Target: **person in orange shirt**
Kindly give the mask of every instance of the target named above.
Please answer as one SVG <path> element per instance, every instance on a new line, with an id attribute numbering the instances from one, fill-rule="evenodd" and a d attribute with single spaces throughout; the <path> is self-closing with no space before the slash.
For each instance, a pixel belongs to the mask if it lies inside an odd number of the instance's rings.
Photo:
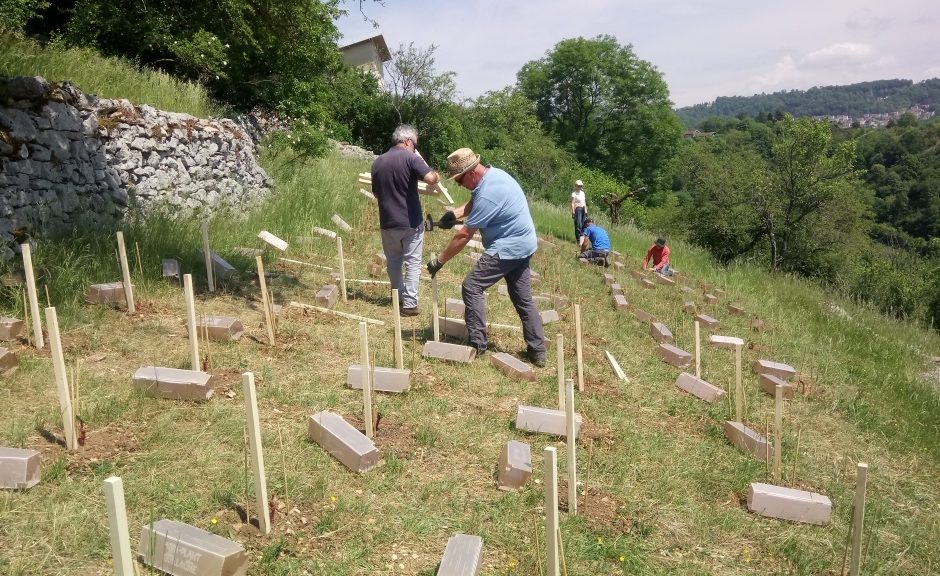
<path id="1" fill-rule="evenodd" d="M 666 243 L 666 239 L 660 235 L 647 251 L 643 261 L 643 268 L 647 269 L 648 264 L 653 264 L 650 269 L 664 276 L 671 276 L 672 274 L 669 258 L 670 250 Z"/>

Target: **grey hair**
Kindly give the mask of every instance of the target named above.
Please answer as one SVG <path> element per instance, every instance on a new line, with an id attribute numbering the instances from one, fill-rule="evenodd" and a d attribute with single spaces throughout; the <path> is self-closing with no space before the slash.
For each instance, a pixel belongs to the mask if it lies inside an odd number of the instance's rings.
<path id="1" fill-rule="evenodd" d="M 392 137 L 393 143 L 403 143 L 409 139 L 416 143 L 418 139 L 418 132 L 413 126 L 406 124 L 402 124 L 397 127 L 393 133 Z"/>

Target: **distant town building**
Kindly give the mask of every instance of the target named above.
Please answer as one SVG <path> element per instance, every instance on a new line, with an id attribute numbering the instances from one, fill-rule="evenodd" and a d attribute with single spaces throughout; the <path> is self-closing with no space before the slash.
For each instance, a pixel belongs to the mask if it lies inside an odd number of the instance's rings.
<path id="1" fill-rule="evenodd" d="M 813 119 L 827 121 L 843 128 L 848 128 L 854 125 L 861 127 L 875 128 L 884 127 L 891 121 L 897 121 L 900 117 L 906 113 L 910 113 L 918 120 L 925 120 L 934 116 L 935 112 L 927 105 L 919 104 L 904 110 L 882 113 L 870 113 L 859 116 L 839 115 L 825 115 L 813 116 Z"/>
<path id="2" fill-rule="evenodd" d="M 374 74 L 381 84 L 384 79 L 384 62 L 390 61 L 392 57 L 384 38 L 382 34 L 339 47 L 346 65 L 352 67 L 358 67 Z"/>
<path id="3" fill-rule="evenodd" d="M 683 137 L 689 139 L 693 138 L 706 137 L 711 137 L 716 135 L 716 132 L 708 132 L 702 131 L 695 129 L 688 129 L 683 132 Z"/>

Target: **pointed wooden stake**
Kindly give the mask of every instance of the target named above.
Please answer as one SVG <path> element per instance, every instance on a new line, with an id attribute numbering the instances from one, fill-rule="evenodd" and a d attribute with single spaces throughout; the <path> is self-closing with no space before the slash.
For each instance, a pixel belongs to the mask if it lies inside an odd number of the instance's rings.
<path id="1" fill-rule="evenodd" d="M 123 234 L 123 232 L 119 231 L 116 234 L 117 238 L 119 257 L 122 274 L 128 314 L 136 314 L 136 309 L 131 279 Z"/>
<path id="2" fill-rule="evenodd" d="M 859 576 L 861 569 L 862 560 L 861 555 L 861 539 L 863 531 L 868 467 L 868 463 L 857 463 L 857 476 L 852 529 L 852 546 L 850 568 L 849 576 Z"/>
<path id="3" fill-rule="evenodd" d="M 736 379 L 735 384 L 735 417 L 737 422 L 744 423 L 743 417 L 744 407 L 743 409 L 744 395 L 742 377 L 742 345 L 735 345 L 735 375 Z"/>
<path id="4" fill-rule="evenodd" d="M 564 337 L 562 333 L 558 333 L 556 337 L 557 378 L 558 388 L 558 409 L 560 410 L 564 409 L 565 403 L 565 384 L 566 380 L 565 376 L 564 355 Z"/>
<path id="5" fill-rule="evenodd" d="M 701 379 L 701 350 L 700 327 L 700 322 L 696 320 L 694 323 L 695 351 L 695 377 Z"/>
<path id="6" fill-rule="evenodd" d="M 79 447 L 75 436 L 74 417 L 71 392 L 68 382 L 56 311 L 54 307 L 45 308 L 46 318 L 52 352 L 53 365 L 59 400 L 67 451 L 75 450 Z"/>
<path id="7" fill-rule="evenodd" d="M 129 532 L 122 478 L 111 476 L 103 481 L 110 531 L 111 549 L 115 576 L 135 576 L 134 567 L 134 560 L 131 552 Z"/>
<path id="8" fill-rule="evenodd" d="M 566 424 L 567 446 L 568 484 L 568 512 L 573 515 L 577 515 L 577 478 L 576 455 L 576 441 L 574 407 L 574 383 L 572 379 L 566 380 Z"/>
<path id="9" fill-rule="evenodd" d="M 262 534 L 269 534 L 271 530 L 270 512 L 268 502 L 260 424 L 254 377 L 253 372 L 247 372 L 242 374 L 243 392 L 245 399 L 246 416 L 248 427 L 248 434 L 254 480 L 256 503 L 256 513 L 258 517 L 259 527 Z"/>
<path id="10" fill-rule="evenodd" d="M 574 304 L 575 316 L 576 342 L 577 373 L 578 385 L 579 392 L 584 392 L 583 362 L 582 331 L 581 324 L 581 311 L 580 304 Z"/>
<path id="11" fill-rule="evenodd" d="M 36 348 L 40 349 L 44 348 L 44 339 L 39 311 L 39 304 L 31 256 L 31 246 L 27 243 L 23 243 L 21 247 L 24 270 L 26 278 L 26 284 L 33 330 L 33 342 Z"/>
<path id="12" fill-rule="evenodd" d="M 394 330 L 394 349 L 396 368 L 400 369 L 404 369 L 403 348 L 401 328 L 401 323 L 399 299 L 399 293 L 398 289 L 392 289 L 392 310 Z"/>
<path id="13" fill-rule="evenodd" d="M 434 341 L 440 341 L 440 337 L 438 293 L 438 285 L 436 276 L 431 277 L 432 301 L 432 329 Z M 432 260 L 436 259 L 437 255 L 433 253 L 431 256 Z"/>
<path id="14" fill-rule="evenodd" d="M 341 298 L 343 302 L 347 302 L 347 286 L 345 268 L 345 263 L 342 238 L 343 237 L 337 236 L 336 241 L 337 248 L 340 279 Z"/>
<path id="15" fill-rule="evenodd" d="M 559 549 L 557 536 L 559 523 L 558 508 L 557 449 L 552 446 L 544 448 L 543 480 L 545 495 L 544 507 L 545 511 L 545 523 L 547 558 L 547 576 L 561 576 L 560 569 Z"/>
<path id="16" fill-rule="evenodd" d="M 359 326 L 361 354 L 360 361 L 362 369 L 363 409 L 365 433 L 368 438 L 374 438 L 371 377 L 368 337 L 368 324 L 360 321 Z"/>
<path id="17" fill-rule="evenodd" d="M 782 449 L 783 425 L 783 386 L 778 384 L 775 388 L 775 409 L 774 432 L 774 455 L 773 470 L 775 482 L 779 482 L 781 477 L 781 465 L 782 459 L 781 455 Z"/>
<path id="18" fill-rule="evenodd" d="M 184 274 L 183 278 L 184 286 L 184 297 L 187 319 L 187 325 L 190 343 L 191 361 L 191 369 L 194 371 L 201 371 L 199 351 L 199 336 L 196 325 L 196 319 L 192 278 L 192 274 Z"/>
<path id="19" fill-rule="evenodd" d="M 256 264 L 259 280 L 259 285 L 262 298 L 262 305 L 265 317 L 265 323 L 268 340 L 269 345 L 273 346 L 275 342 L 273 323 L 266 282 L 262 257 L 259 254 L 256 258 Z"/>

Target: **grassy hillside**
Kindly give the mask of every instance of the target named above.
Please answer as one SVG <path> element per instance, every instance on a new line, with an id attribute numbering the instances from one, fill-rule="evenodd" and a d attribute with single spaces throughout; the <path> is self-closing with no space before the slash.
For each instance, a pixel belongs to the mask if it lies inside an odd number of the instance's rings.
<path id="1" fill-rule="evenodd" d="M 249 550 L 252 575 L 433 574 L 448 538 L 459 531 L 484 537 L 484 575 L 535 575 L 542 571 L 542 449 L 558 445 L 562 478 L 566 460 L 564 441 L 513 429 L 517 404 L 552 406 L 557 402 L 554 347 L 537 383 L 511 381 L 483 358 L 468 366 L 424 360 L 419 349 L 430 336 L 429 284 L 422 284 L 422 316 L 404 320 L 405 364 L 412 369 L 412 391 L 400 396 L 380 395 L 376 442 L 384 456 L 380 468 L 355 476 L 306 438 L 308 415 L 330 408 L 361 424 L 361 395 L 344 387 L 346 367 L 359 361 L 357 324 L 342 318 L 288 309 L 279 320 L 277 345 L 267 346 L 252 260 L 234 252 L 236 246 L 258 247 L 257 232 L 264 228 L 290 241 L 288 259 L 335 266 L 334 244 L 324 239 L 301 240 L 337 213 L 357 228 L 344 238 L 349 277 L 362 278 L 379 245 L 375 207 L 356 191 L 355 175 L 368 165 L 333 157 L 313 161 L 268 151 L 262 160 L 277 184 L 277 195 L 248 214 L 219 214 L 209 223 L 212 247 L 242 272 L 214 295 L 206 291 L 197 222 L 156 216 L 126 223 L 140 314 L 80 303 L 87 284 L 120 279 L 112 231 L 38 243 L 34 263 L 61 314 L 66 363 L 78 382 L 78 415 L 86 422 L 87 442 L 77 453 L 66 453 L 53 437 L 62 437 L 50 354 L 12 342 L 22 366 L 0 382 L 0 446 L 32 447 L 43 452 L 42 482 L 29 491 L 0 494 L 0 575 L 110 574 L 110 551 L 101 481 L 112 474 L 123 477 L 134 549 L 141 525 L 166 516 L 239 541 Z M 568 574 L 694 575 L 839 574 L 847 538 L 857 461 L 870 463 L 865 542 L 867 575 L 940 574 L 940 447 L 940 401 L 935 387 L 923 376 L 926 355 L 940 355 L 939 338 L 831 298 L 803 280 L 770 276 L 754 268 L 716 268 L 703 252 L 675 243 L 676 267 L 726 290 L 729 296 L 706 310 L 722 322 L 720 333 L 747 339 L 744 361 L 767 358 L 791 363 L 800 370 L 800 393 L 785 408 L 783 484 L 824 492 L 834 500 L 834 522 L 819 528 L 754 517 L 742 504 L 749 482 L 768 480 L 768 469 L 728 444 L 721 430 L 729 405 L 707 405 L 674 389 L 678 371 L 658 360 L 648 329 L 627 312 L 616 312 L 598 269 L 574 262 L 570 220 L 564 208 L 535 202 L 532 208 L 541 235 L 557 237 L 557 247 L 539 250 L 532 265 L 544 278 L 536 291 L 569 296 L 583 305 L 585 388 L 575 400 L 586 424 L 578 447 L 582 497 L 579 516 L 561 515 Z M 215 379 L 216 396 L 203 405 L 147 398 L 133 389 L 130 376 L 142 365 L 189 367 L 182 293 L 158 277 L 162 258 L 175 258 L 197 279 L 197 314 L 240 317 L 248 331 L 240 342 L 202 347 Z M 246 467 L 245 420 L 239 374 L 248 369 L 256 373 L 269 492 L 278 502 L 271 536 L 261 536 L 243 517 L 245 507 L 254 515 L 254 496 Z M 612 269 L 633 305 L 649 310 L 673 330 L 679 347 L 692 350 L 692 324 L 677 288 L 644 289 L 626 273 Z M 276 302 L 312 302 L 328 272 L 279 260 L 270 250 L 264 256 Z M 499 492 L 493 479 L 500 448 L 507 439 L 521 439 L 532 446 L 534 479 L 520 494 Z M 350 300 L 337 309 L 389 321 L 389 298 L 382 286 L 350 287 Z M 735 381 L 731 352 L 703 348 L 703 378 L 726 389 Z M 747 421 L 764 432 L 772 420 L 772 405 L 746 369 Z M 628 226 L 611 229 L 615 248 L 627 255 L 628 269 L 638 264 L 651 236 Z M 441 271 L 441 297 L 459 297 L 459 283 L 470 264 L 460 256 Z M 546 335 L 565 334 L 566 374 L 574 376 L 573 313 L 569 307 Z M 377 364 L 393 365 L 391 323 L 369 330 Z M 490 321 L 518 324 L 510 303 L 490 290 L 488 312 Z M 22 292 L 0 287 L 0 313 L 22 317 Z M 524 346 L 518 332 L 493 331 L 494 347 L 514 354 Z M 725 313 L 731 300 L 767 321 L 767 331 L 751 332 L 748 318 Z M 439 231 L 427 236 L 426 253 L 442 250 L 450 235 Z M 603 351 L 617 357 L 631 382 L 615 379 Z M 170 92 L 160 107 L 195 112 Z M 21 71 L 59 77 L 38 59 Z M 118 96 L 123 81 L 97 90 Z M 431 199 L 425 209 L 438 213 L 441 207 Z"/>
<path id="2" fill-rule="evenodd" d="M 63 307 L 66 357 L 79 379 L 79 414 L 87 423 L 87 445 L 72 455 L 44 437 L 62 433 L 49 355 L 16 344 L 22 367 L 0 387 L 0 400 L 10 415 L 0 429 L 0 445 L 30 446 L 43 451 L 43 482 L 28 492 L 7 493 L 0 503 L 0 572 L 12 574 L 107 574 L 110 556 L 101 481 L 113 473 L 124 478 L 132 536 L 151 518 L 176 518 L 240 541 L 250 550 L 251 574 L 432 574 L 449 536 L 456 532 L 478 533 L 485 539 L 485 574 L 539 574 L 542 485 L 534 482 L 517 495 L 495 490 L 494 471 L 502 442 L 516 438 L 532 444 L 535 478 L 541 478 L 542 449 L 557 444 L 564 463 L 564 442 L 514 430 L 515 406 L 556 404 L 554 354 L 535 385 L 509 380 L 484 358 L 467 367 L 421 359 L 420 346 L 429 336 L 429 285 L 423 284 L 422 316 L 404 322 L 406 365 L 413 370 L 411 393 L 378 399 L 380 418 L 376 441 L 384 455 L 383 467 L 355 476 L 306 439 L 306 417 L 327 408 L 360 420 L 361 395 L 344 387 L 346 366 L 358 362 L 356 322 L 290 310 L 280 321 L 277 346 L 266 346 L 251 262 L 234 255 L 234 246 L 257 246 L 256 231 L 266 228 L 290 241 L 289 258 L 328 265 L 335 260 L 331 241 L 300 241 L 313 225 L 327 226 L 334 211 L 358 227 L 345 241 L 350 277 L 361 277 L 379 245 L 374 207 L 356 192 L 355 174 L 366 165 L 334 158 L 309 162 L 281 158 L 266 157 L 280 194 L 249 215 L 221 215 L 211 222 L 212 246 L 245 273 L 214 296 L 199 288 L 198 315 L 236 315 L 248 332 L 238 344 L 211 344 L 208 353 L 218 392 L 208 404 L 190 404 L 143 397 L 129 385 L 135 369 L 143 365 L 188 366 L 181 293 L 158 278 L 161 257 L 175 257 L 203 283 L 196 223 L 155 220 L 127 225 L 126 237 L 140 246 L 143 274 L 134 273 L 141 313 L 130 319 L 120 310 L 79 305 L 77 296 L 86 283 L 119 279 L 110 236 L 39 244 L 36 266 L 45 269 L 53 303 Z M 871 465 L 866 536 L 868 574 L 936 574 L 940 539 L 937 436 L 940 407 L 935 390 L 919 380 L 924 352 L 937 353 L 937 338 L 840 303 L 848 316 L 830 313 L 826 295 L 797 279 L 773 278 L 751 269 L 716 270 L 700 252 L 675 245 L 678 268 L 729 291 L 728 299 L 708 310 L 722 321 L 721 333 L 746 337 L 745 363 L 762 356 L 798 366 L 803 390 L 786 408 L 784 483 L 824 492 L 835 501 L 833 524 L 822 528 L 756 518 L 741 505 L 749 483 L 768 479 L 767 468 L 728 445 L 720 429 L 730 406 L 703 404 L 672 387 L 678 371 L 658 360 L 648 329 L 627 313 L 614 310 L 598 269 L 581 267 L 573 260 L 568 217 L 556 206 L 533 205 L 541 234 L 559 236 L 558 247 L 539 250 L 533 267 L 544 275 L 539 292 L 569 295 L 584 306 L 586 390 L 575 401 L 586 422 L 578 461 L 587 490 L 580 517 L 562 516 L 568 574 L 838 574 L 850 519 L 856 461 Z M 273 535 L 262 537 L 239 516 L 245 505 L 254 510 L 245 469 L 244 414 L 238 374 L 249 369 L 257 374 L 270 493 L 284 505 L 275 516 Z M 653 313 L 674 331 L 679 346 L 691 350 L 692 326 L 677 289 L 644 290 L 626 273 L 616 274 L 632 303 Z M 270 251 L 266 257 L 277 302 L 310 301 L 328 273 L 282 262 Z M 382 287 L 354 288 L 341 310 L 389 320 L 389 301 Z M 702 376 L 727 388 L 733 381 L 732 354 L 705 347 Z M 772 419 L 772 404 L 746 372 L 748 422 L 762 431 Z M 630 228 L 614 228 L 613 241 L 634 266 L 649 237 Z M 459 297 L 459 282 L 469 265 L 460 257 L 441 271 L 441 297 Z M 379 365 L 392 365 L 391 323 L 371 331 L 371 347 Z M 573 314 L 569 308 L 547 334 L 565 333 L 567 373 L 573 375 Z M 729 300 L 766 319 L 769 330 L 752 334 L 747 319 L 724 313 Z M 518 323 L 508 301 L 493 294 L 487 300 L 491 321 Z M 493 332 L 495 347 L 513 353 L 525 346 L 517 332 Z M 607 349 L 620 360 L 631 381 L 617 382 L 603 354 Z M 436 232 L 428 236 L 426 252 L 441 250 L 449 235 Z M 15 314 L 23 304 L 8 290 L 1 312 Z"/>

